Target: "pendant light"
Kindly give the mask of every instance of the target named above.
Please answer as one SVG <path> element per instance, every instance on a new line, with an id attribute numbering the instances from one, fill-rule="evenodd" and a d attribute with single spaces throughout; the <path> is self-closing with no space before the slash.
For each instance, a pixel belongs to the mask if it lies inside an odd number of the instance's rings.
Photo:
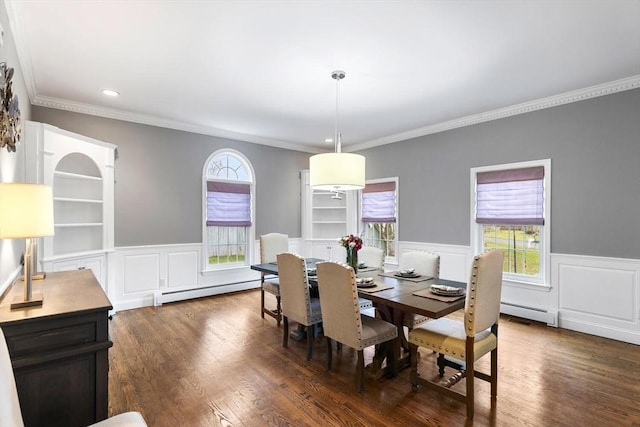
<path id="1" fill-rule="evenodd" d="M 345 72 L 340 70 L 332 72 L 331 77 L 336 80 L 336 114 L 334 143 L 335 152 L 319 154 L 315 155 L 310 158 L 310 185 L 312 189 L 335 192 L 338 194 L 350 190 L 358 190 L 364 188 L 365 184 L 365 160 L 364 156 L 352 153 L 341 153 L 341 135 L 339 131 L 339 83 L 345 76 Z"/>

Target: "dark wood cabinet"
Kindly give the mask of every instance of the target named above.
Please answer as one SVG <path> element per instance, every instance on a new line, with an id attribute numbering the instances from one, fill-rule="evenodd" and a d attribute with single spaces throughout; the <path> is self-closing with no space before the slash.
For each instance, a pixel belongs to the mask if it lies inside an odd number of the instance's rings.
<path id="1" fill-rule="evenodd" d="M 108 350 L 112 345 L 108 333 L 108 311 L 113 307 L 91 270 L 72 271 L 49 273 L 44 280 L 33 282 L 34 289 L 42 289 L 44 301 L 41 307 L 13 310 L 8 307 L 14 296 L 23 293 L 24 282 L 18 281 L 0 303 L 0 326 L 5 334 L 14 371 L 23 419 L 26 427 L 47 426 L 63 426 L 67 427 L 84 426 L 106 418 L 108 414 Z"/>

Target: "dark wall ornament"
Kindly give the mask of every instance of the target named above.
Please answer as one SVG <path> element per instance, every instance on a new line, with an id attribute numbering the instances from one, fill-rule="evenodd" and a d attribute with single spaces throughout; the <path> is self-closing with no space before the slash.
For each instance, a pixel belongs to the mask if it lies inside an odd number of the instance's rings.
<path id="1" fill-rule="evenodd" d="M 4 62 L 0 62 L 0 100 L 1 104 L 0 115 L 0 149 L 6 147 L 9 152 L 16 152 L 16 143 L 20 141 L 21 124 L 20 117 L 20 113 L 17 95 L 13 95 L 12 84 L 12 78 L 14 73 L 14 69 L 10 67 Z"/>

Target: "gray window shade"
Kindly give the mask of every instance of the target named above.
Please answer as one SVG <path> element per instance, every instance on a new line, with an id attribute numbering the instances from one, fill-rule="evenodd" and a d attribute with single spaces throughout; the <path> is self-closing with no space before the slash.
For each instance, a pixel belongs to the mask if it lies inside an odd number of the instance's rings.
<path id="1" fill-rule="evenodd" d="M 367 184 L 363 190 L 362 199 L 362 222 L 388 223 L 392 223 L 396 222 L 396 193 L 395 182 L 384 182 L 382 183 Z"/>
<path id="2" fill-rule="evenodd" d="M 250 185 L 246 184 L 207 181 L 207 226 L 251 226 Z"/>
<path id="3" fill-rule="evenodd" d="M 528 168 L 483 172 L 477 174 L 476 203 L 476 222 L 486 224 L 544 225 L 544 166 Z"/>

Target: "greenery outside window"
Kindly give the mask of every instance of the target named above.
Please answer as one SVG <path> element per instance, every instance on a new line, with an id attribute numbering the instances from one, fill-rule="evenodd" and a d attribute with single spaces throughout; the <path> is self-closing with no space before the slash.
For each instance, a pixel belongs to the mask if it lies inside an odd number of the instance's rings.
<path id="1" fill-rule="evenodd" d="M 471 169 L 472 189 L 472 238 L 474 254 L 492 250 L 501 250 L 504 254 L 503 278 L 507 280 L 540 284 L 549 283 L 548 264 L 549 251 L 550 209 L 550 160 L 543 160 Z"/>
<path id="2" fill-rule="evenodd" d="M 398 178 L 387 178 L 367 181 L 366 185 L 361 194 L 360 213 L 362 232 L 362 236 L 364 245 L 376 247 L 383 249 L 385 256 L 386 262 L 395 262 L 397 250 L 398 223 L 397 219 L 398 205 Z"/>
<path id="3" fill-rule="evenodd" d="M 203 179 L 203 235 L 205 262 L 205 270 L 249 266 L 250 256 L 249 252 L 253 238 L 253 216 L 254 184 L 252 167 L 246 158 L 237 151 L 225 149 L 217 151 L 211 155 L 205 164 Z"/>

